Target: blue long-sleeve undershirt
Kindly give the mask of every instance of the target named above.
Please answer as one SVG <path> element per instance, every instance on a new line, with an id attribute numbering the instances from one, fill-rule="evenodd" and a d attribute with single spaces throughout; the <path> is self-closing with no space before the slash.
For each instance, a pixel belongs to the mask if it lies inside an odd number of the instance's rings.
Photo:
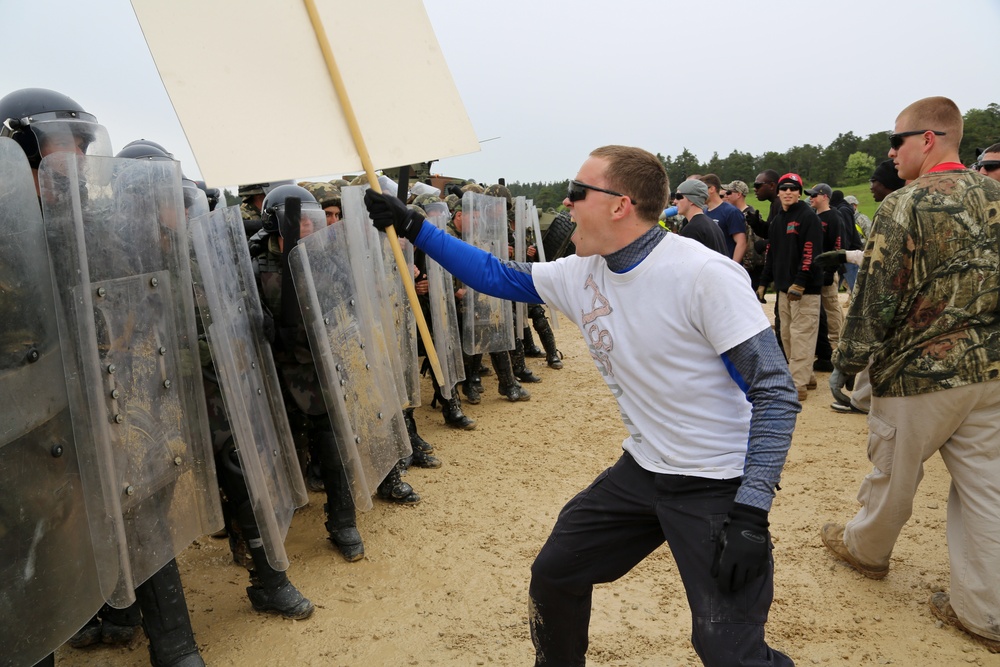
<path id="1" fill-rule="evenodd" d="M 414 244 L 472 290 L 507 300 L 528 303 L 544 303 L 535 289 L 531 275 L 531 264 L 500 260 L 490 253 L 453 237 L 431 224 L 424 222 Z"/>

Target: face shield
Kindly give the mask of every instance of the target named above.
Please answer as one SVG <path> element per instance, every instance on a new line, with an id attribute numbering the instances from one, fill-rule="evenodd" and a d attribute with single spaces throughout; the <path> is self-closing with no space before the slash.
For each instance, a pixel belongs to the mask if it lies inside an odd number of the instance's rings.
<path id="1" fill-rule="evenodd" d="M 96 121 L 96 117 L 84 112 L 76 112 L 60 111 L 37 114 L 21 119 L 8 119 L 0 132 L 3 136 L 16 136 L 18 132 L 32 132 L 37 148 L 35 152 L 39 161 L 46 156 L 55 153 L 67 152 L 85 155 L 112 156 L 110 139 L 106 129 Z M 30 152 L 22 140 L 21 143 L 26 153 Z"/>
<path id="2" fill-rule="evenodd" d="M 325 212 L 316 202 L 302 202 L 298 238 L 303 238 L 327 226 L 327 220 Z M 285 204 L 283 202 L 273 207 L 274 213 L 278 220 L 278 233 L 283 238 L 289 238 L 294 234 L 285 212 Z"/>

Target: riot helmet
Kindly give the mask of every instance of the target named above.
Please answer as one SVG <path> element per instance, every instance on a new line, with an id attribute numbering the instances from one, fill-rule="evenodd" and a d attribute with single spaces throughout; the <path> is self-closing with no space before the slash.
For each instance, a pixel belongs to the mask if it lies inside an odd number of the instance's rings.
<path id="1" fill-rule="evenodd" d="M 83 154 L 111 156 L 110 140 L 106 129 L 98 123 L 96 117 L 86 111 L 76 102 L 67 96 L 51 90 L 39 88 L 27 88 L 12 92 L 0 99 L 0 136 L 10 137 L 18 143 L 26 155 L 32 168 L 37 169 L 43 156 L 55 152 L 78 152 Z"/>
<path id="2" fill-rule="evenodd" d="M 159 160 L 173 160 L 173 156 L 160 146 L 152 142 L 145 142 L 145 140 L 137 140 L 130 143 L 115 155 L 116 158 Z"/>
<path id="3" fill-rule="evenodd" d="M 321 228 L 326 226 L 325 213 L 315 198 L 307 189 L 293 183 L 279 186 L 271 190 L 265 197 L 262 207 L 262 229 L 269 234 L 278 233 L 282 238 L 286 237 L 289 228 L 288 222 L 285 218 L 285 203 L 287 198 L 296 197 L 301 201 L 301 222 L 299 236 L 303 237 Z M 306 225 L 307 220 L 312 226 Z"/>
<path id="4" fill-rule="evenodd" d="M 165 155 L 171 159 L 175 159 L 172 153 L 170 152 L 164 147 L 158 143 L 147 139 L 141 138 L 132 141 L 125 145 L 123 149 L 127 149 L 133 146 L 140 145 L 148 146 L 158 150 L 165 154 Z"/>

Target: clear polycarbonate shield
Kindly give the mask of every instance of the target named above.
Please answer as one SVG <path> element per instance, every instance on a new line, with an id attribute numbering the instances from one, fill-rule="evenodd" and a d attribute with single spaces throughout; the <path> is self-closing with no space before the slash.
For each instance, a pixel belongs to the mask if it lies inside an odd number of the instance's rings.
<path id="1" fill-rule="evenodd" d="M 179 166 L 176 162 L 77 156 L 61 152 L 43 159 L 38 174 L 48 245 L 54 271 L 61 344 L 73 363 L 66 375 L 81 379 L 68 398 L 75 412 L 89 415 L 98 439 L 111 447 L 112 484 L 124 526 L 121 577 L 108 603 L 122 607 L 132 602 L 134 589 L 198 538 L 223 526 L 199 362 L 187 232 Z"/>
<path id="2" fill-rule="evenodd" d="M 379 233 L 368 223 L 369 234 L 376 234 L 381 247 L 382 255 L 381 265 L 385 276 L 386 291 L 384 297 L 389 308 L 386 314 L 390 319 L 391 331 L 395 336 L 400 364 L 400 372 L 405 390 L 404 407 L 415 408 L 421 404 L 419 366 L 416 319 L 409 302 L 404 284 L 390 243 L 385 235 Z M 412 244 L 405 238 L 399 236 L 398 240 L 408 267 L 414 268 L 414 249 Z M 410 278 L 415 280 L 415 271 L 411 271 Z"/>
<path id="3" fill-rule="evenodd" d="M 372 509 L 371 498 L 379 484 L 397 462 L 411 452 L 398 389 L 387 356 L 389 347 L 374 305 L 367 302 L 367 291 L 359 289 L 359 280 L 373 280 L 370 257 L 361 253 L 356 258 L 348 244 L 348 228 L 342 221 L 302 239 L 289 256 L 290 268 L 318 376 L 356 506 L 360 510 Z M 351 205 L 345 196 L 345 214 L 361 204 L 360 200 Z"/>
<path id="4" fill-rule="evenodd" d="M 510 302 L 478 292 L 467 287 L 463 302 L 464 311 L 463 326 L 463 350 L 470 355 L 514 349 L 514 331 Z M 462 198 L 463 216 L 463 240 L 502 259 L 508 259 L 506 203 L 504 199 L 470 192 L 466 192 Z"/>
<path id="5" fill-rule="evenodd" d="M 254 283 L 248 247 L 244 238 L 241 215 L 238 206 L 220 209 L 191 220 L 192 264 L 196 300 L 219 381 L 226 413 L 232 432 L 255 518 L 269 563 L 277 570 L 286 570 L 289 564 L 284 542 L 295 509 L 306 504 L 308 498 L 284 406 L 271 400 L 273 396 L 281 396 L 270 346 L 263 337 L 260 299 Z"/>
<path id="6" fill-rule="evenodd" d="M 346 230 L 346 241 L 354 269 L 360 298 L 359 306 L 379 322 L 383 335 L 375 337 L 375 342 L 387 346 L 376 353 L 384 364 L 388 364 L 401 404 L 407 405 L 407 385 L 404 375 L 404 365 L 397 332 L 405 323 L 405 318 L 399 314 L 400 298 L 405 303 L 405 295 L 398 292 L 403 289 L 391 250 L 383 251 L 384 236 L 373 227 L 362 200 L 367 186 L 353 186 L 342 189 L 342 219 L 340 223 Z M 386 252 L 392 266 L 385 266 Z M 412 261 L 407 265 L 412 267 Z"/>
<path id="7" fill-rule="evenodd" d="M 445 399 L 453 398 L 453 390 L 456 384 L 466 379 L 462 352 L 461 335 L 458 322 L 454 291 L 454 284 L 452 275 L 431 258 L 427 256 L 425 270 L 428 280 L 428 296 L 433 343 L 437 352 L 443 375 L 440 390 Z M 443 203 L 434 203 L 427 206 L 427 220 L 445 232 L 450 216 L 447 205 Z"/>
<path id="8" fill-rule="evenodd" d="M 545 254 L 544 245 L 541 241 L 543 237 L 541 231 L 538 210 L 533 204 L 529 206 L 530 210 L 531 226 L 534 234 L 534 243 L 538 257 L 538 262 L 543 262 L 547 261 Z M 551 326 L 555 329 L 559 328 L 557 312 L 554 308 L 548 308 L 551 319 Z"/>
<path id="9" fill-rule="evenodd" d="M 0 582 L 0 664 L 35 664 L 77 631 L 100 607 L 106 596 L 101 584 L 113 586 L 118 577 L 118 551 L 113 538 L 116 532 L 112 512 L 107 506 L 100 466 L 104 463 L 89 432 L 75 438 L 62 356 L 42 217 L 29 164 L 18 144 L 7 138 L 0 138 L 0 355 Z"/>
<path id="10" fill-rule="evenodd" d="M 517 262 L 526 262 L 526 230 L 528 225 L 529 203 L 524 196 L 515 197 L 514 208 L 515 216 L 513 233 L 514 245 L 513 260 Z M 515 336 L 520 337 L 526 322 L 526 305 L 522 302 L 514 302 L 514 318 Z"/>

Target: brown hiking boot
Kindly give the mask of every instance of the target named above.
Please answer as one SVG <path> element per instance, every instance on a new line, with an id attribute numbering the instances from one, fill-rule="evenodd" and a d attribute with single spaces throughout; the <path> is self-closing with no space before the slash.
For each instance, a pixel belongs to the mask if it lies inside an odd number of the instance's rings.
<path id="1" fill-rule="evenodd" d="M 953 626 L 969 635 L 972 639 L 984 646 L 992 653 L 1000 653 L 1000 640 L 992 639 L 978 634 L 965 627 L 958 618 L 950 603 L 950 594 L 943 592 L 935 592 L 928 601 L 929 607 L 934 615 L 945 624 Z"/>
<path id="2" fill-rule="evenodd" d="M 888 566 L 880 567 L 863 564 L 851 554 L 843 539 L 845 527 L 841 524 L 833 523 L 826 523 L 821 530 L 821 538 L 823 543 L 836 557 L 845 562 L 861 574 L 871 579 L 880 580 L 885 578 L 889 570 Z"/>

